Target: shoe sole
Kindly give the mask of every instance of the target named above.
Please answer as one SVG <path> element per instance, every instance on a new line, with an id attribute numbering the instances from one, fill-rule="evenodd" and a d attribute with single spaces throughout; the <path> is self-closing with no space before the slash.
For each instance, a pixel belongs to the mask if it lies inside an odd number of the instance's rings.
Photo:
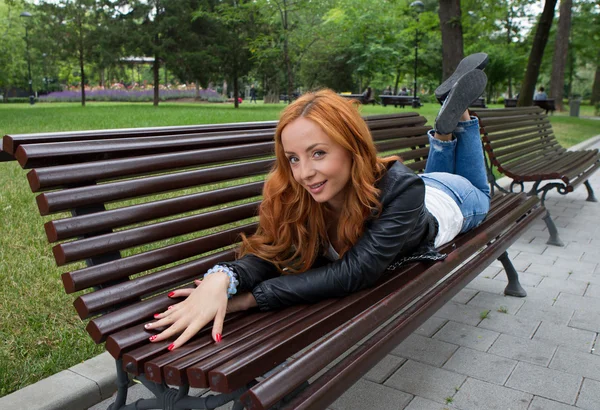
<path id="1" fill-rule="evenodd" d="M 487 82 L 487 77 L 483 71 L 479 70 L 473 70 L 460 77 L 456 82 L 445 100 L 443 105 L 435 121 L 435 131 L 439 134 L 449 134 L 453 132 L 462 114 L 466 111 L 470 104 L 482 95 L 485 89 Z"/>
<path id="2" fill-rule="evenodd" d="M 435 90 L 435 95 L 438 100 L 442 101 L 446 98 L 455 82 L 465 74 L 476 69 L 482 70 L 487 64 L 489 60 L 487 53 L 475 53 L 464 58 L 459 64 L 454 73 Z"/>

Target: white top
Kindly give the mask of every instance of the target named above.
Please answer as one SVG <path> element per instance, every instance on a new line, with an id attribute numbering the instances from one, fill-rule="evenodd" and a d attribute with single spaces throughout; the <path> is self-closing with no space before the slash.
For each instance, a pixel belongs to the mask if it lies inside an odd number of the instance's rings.
<path id="1" fill-rule="evenodd" d="M 460 209 L 454 200 L 442 190 L 425 185 L 426 190 L 425 195 L 425 205 L 429 212 L 437 219 L 439 226 L 438 232 L 435 241 L 435 247 L 437 248 L 449 242 L 459 234 L 463 225 L 464 218 Z"/>
<path id="2" fill-rule="evenodd" d="M 463 225 L 464 218 L 460 209 L 454 200 L 442 190 L 425 185 L 425 205 L 427 209 L 438 221 L 438 232 L 434 242 L 436 249 L 449 242 L 459 234 Z M 334 261 L 340 259 L 339 255 L 330 243 L 325 255 L 327 259 Z"/>

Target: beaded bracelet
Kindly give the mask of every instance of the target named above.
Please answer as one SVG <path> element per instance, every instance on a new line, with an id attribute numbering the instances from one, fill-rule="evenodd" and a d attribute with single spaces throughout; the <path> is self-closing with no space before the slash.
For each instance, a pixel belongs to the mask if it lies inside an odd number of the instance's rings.
<path id="1" fill-rule="evenodd" d="M 220 271 L 225 273 L 229 276 L 230 282 L 228 287 L 227 294 L 228 298 L 230 298 L 237 293 L 237 286 L 239 282 L 234 271 L 228 267 L 223 265 L 216 265 L 208 270 L 204 276 L 205 277 L 210 274 L 215 273 Z"/>

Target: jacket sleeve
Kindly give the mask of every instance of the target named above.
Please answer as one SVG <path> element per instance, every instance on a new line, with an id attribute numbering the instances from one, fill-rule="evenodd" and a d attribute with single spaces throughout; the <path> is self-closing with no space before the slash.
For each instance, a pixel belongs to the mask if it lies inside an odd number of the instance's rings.
<path id="1" fill-rule="evenodd" d="M 388 182 L 394 185 L 390 189 L 394 193 L 386 203 L 382 203 L 382 211 L 379 217 L 369 221 L 361 238 L 341 259 L 318 268 L 314 268 L 300 274 L 279 276 L 259 283 L 252 291 L 260 310 L 271 310 L 293 305 L 314 303 L 325 299 L 342 297 L 374 284 L 401 252 L 419 220 L 419 216 L 424 207 L 425 186 L 421 178 L 413 174 Z"/>
<path id="2" fill-rule="evenodd" d="M 237 287 L 237 291 L 238 293 L 250 291 L 260 283 L 266 280 L 280 276 L 280 272 L 275 265 L 252 254 L 248 254 L 235 261 L 222 263 L 220 264 L 230 267 L 236 274 L 239 283 Z"/>

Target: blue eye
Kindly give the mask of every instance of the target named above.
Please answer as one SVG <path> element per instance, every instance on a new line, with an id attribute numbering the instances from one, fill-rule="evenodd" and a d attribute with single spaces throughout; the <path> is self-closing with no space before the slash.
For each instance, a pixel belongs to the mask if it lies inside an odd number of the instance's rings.
<path id="1" fill-rule="evenodd" d="M 318 158 L 322 157 L 325 153 L 324 151 L 320 150 L 318 151 L 314 151 L 316 152 L 312 155 L 317 158 Z"/>

